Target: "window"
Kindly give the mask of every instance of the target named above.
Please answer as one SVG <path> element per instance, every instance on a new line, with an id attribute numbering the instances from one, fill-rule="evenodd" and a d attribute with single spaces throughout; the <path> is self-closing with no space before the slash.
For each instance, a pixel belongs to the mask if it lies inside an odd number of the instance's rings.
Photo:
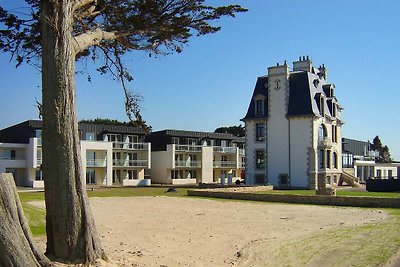
<path id="1" fill-rule="evenodd" d="M 86 173 L 86 184 L 95 184 L 95 170 L 87 170 Z"/>
<path id="2" fill-rule="evenodd" d="M 96 134 L 94 133 L 86 133 L 85 136 L 85 140 L 94 141 L 96 140 Z"/>
<path id="3" fill-rule="evenodd" d="M 257 123 L 256 126 L 256 141 L 264 141 L 265 137 L 265 125 L 262 123 Z"/>
<path id="4" fill-rule="evenodd" d="M 221 140 L 221 147 L 227 147 L 228 145 L 227 141 L 225 140 Z"/>
<path id="5" fill-rule="evenodd" d="M 279 174 L 279 184 L 282 185 L 288 185 L 289 183 L 289 179 L 288 174 Z"/>
<path id="6" fill-rule="evenodd" d="M 179 145 L 180 144 L 179 139 L 178 137 L 172 137 L 171 140 L 172 140 L 172 144 L 176 144 Z"/>
<path id="7" fill-rule="evenodd" d="M 393 178 L 393 171 L 392 170 L 388 170 L 388 177 L 389 179 Z"/>
<path id="8" fill-rule="evenodd" d="M 182 179 L 183 175 L 183 171 L 181 170 L 171 170 L 171 179 Z"/>
<path id="9" fill-rule="evenodd" d="M 336 104 L 334 103 L 332 103 L 332 116 L 335 117 L 336 117 Z"/>
<path id="10" fill-rule="evenodd" d="M 338 153 L 334 152 L 332 154 L 332 167 L 336 169 L 337 169 L 338 166 L 337 165 L 338 161 L 337 163 L 337 154 Z"/>
<path id="11" fill-rule="evenodd" d="M 136 135 L 128 135 L 126 139 L 127 139 L 127 142 L 132 143 L 139 143 L 139 137 Z"/>
<path id="12" fill-rule="evenodd" d="M 189 170 L 188 172 L 187 179 L 196 179 L 197 177 L 197 171 L 195 170 Z"/>
<path id="13" fill-rule="evenodd" d="M 325 103 L 324 98 L 321 94 L 320 101 L 320 112 L 321 116 L 325 116 Z"/>
<path id="14" fill-rule="evenodd" d="M 193 146 L 197 145 L 197 139 L 191 138 L 187 138 L 187 145 L 189 145 Z"/>
<path id="15" fill-rule="evenodd" d="M 327 153 L 326 158 L 326 166 L 327 168 L 331 168 L 331 152 L 332 151 L 328 150 L 325 152 Z"/>
<path id="16" fill-rule="evenodd" d="M 115 142 L 121 142 L 122 140 L 122 136 L 119 134 L 107 134 L 106 136 L 106 140 L 104 141 Z"/>
<path id="17" fill-rule="evenodd" d="M 382 171 L 381 170 L 377 170 L 376 172 L 377 174 L 377 178 L 381 178 L 382 176 Z"/>
<path id="18" fill-rule="evenodd" d="M 319 128 L 318 137 L 319 140 L 324 140 L 327 135 L 326 128 L 322 123 Z"/>
<path id="19" fill-rule="evenodd" d="M 256 100 L 256 114 L 257 116 L 261 116 L 264 115 L 264 101 L 262 100 Z"/>
<path id="20" fill-rule="evenodd" d="M 332 125 L 332 142 L 336 143 L 337 142 L 336 138 L 337 140 L 336 131 L 336 126 L 334 125 Z"/>
<path id="21" fill-rule="evenodd" d="M 257 150 L 256 153 L 256 168 L 259 169 L 265 168 L 264 167 L 264 151 L 262 150 Z"/>
<path id="22" fill-rule="evenodd" d="M 137 171 L 135 170 L 128 170 L 126 171 L 127 173 L 126 178 L 130 180 L 137 179 Z"/>
<path id="23" fill-rule="evenodd" d="M 319 168 L 322 169 L 326 168 L 325 167 L 325 155 L 324 150 L 319 150 L 318 160 L 319 164 Z"/>
<path id="24" fill-rule="evenodd" d="M 43 181 L 42 171 L 40 170 L 36 170 L 35 180 L 38 181 Z"/>

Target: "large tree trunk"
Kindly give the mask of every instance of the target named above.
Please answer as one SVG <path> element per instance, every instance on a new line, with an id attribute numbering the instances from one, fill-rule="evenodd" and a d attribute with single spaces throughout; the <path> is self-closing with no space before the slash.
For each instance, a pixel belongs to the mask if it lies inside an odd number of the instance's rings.
<path id="1" fill-rule="evenodd" d="M 71 262 L 93 262 L 99 258 L 105 258 L 96 229 L 88 201 L 84 179 L 81 166 L 80 145 L 76 112 L 75 77 L 75 52 L 73 46 L 72 29 L 73 17 L 71 0 L 41 0 L 42 18 L 42 94 L 43 108 L 42 112 L 43 120 L 43 171 L 45 187 L 47 246 L 46 255 Z"/>
<path id="2" fill-rule="evenodd" d="M 22 267 L 27 266 L 35 267 L 50 266 L 50 262 L 38 248 L 33 241 L 29 227 L 26 222 L 16 188 L 12 174 L 0 174 L 0 225 L 1 229 L 0 234 L 0 266 L 5 266 L 9 267 L 18 266 Z"/>

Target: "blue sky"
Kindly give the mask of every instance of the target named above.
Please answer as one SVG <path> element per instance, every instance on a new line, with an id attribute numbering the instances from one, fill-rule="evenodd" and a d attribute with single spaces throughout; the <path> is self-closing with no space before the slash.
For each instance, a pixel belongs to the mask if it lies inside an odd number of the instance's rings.
<path id="1" fill-rule="evenodd" d="M 344 109 L 343 118 L 346 123 L 343 127 L 343 137 L 372 141 L 374 136 L 379 135 L 383 143 L 389 146 L 392 156 L 400 161 L 399 120 L 400 109 L 399 105 L 400 93 L 398 78 L 400 71 L 400 39 L 398 14 L 400 10 L 400 0 L 373 1 L 369 0 L 328 0 L 324 1 L 306 0 L 282 0 L 220 1 L 212 0 L 214 4 L 238 3 L 250 9 L 248 13 L 238 15 L 235 19 L 226 18 L 217 23 L 223 28 L 218 34 L 192 39 L 182 53 L 150 58 L 144 53 L 131 53 L 124 60 L 135 79 L 129 87 L 143 95 L 142 109 L 144 118 L 156 131 L 167 128 L 206 131 L 211 131 L 220 126 L 238 125 L 247 109 L 257 77 L 266 74 L 267 67 L 286 60 L 290 64 L 300 56 L 309 55 L 316 66 L 324 64 L 328 69 L 328 81 L 336 85 L 336 94 Z M 27 119 L 36 119 L 35 97 L 40 99 L 40 73 L 32 67 L 24 66 L 17 69 L 9 61 L 9 55 L 0 54 L 0 86 L 2 95 L 0 99 L 0 129 Z M 78 117 L 88 119 L 97 117 L 126 120 L 123 102 L 123 93 L 118 83 L 107 76 L 98 76 L 93 68 L 88 68 L 93 80 L 88 84 L 86 75 L 77 76 Z M 16 6 L 23 1 L 0 0 L 0 4 L 6 7 L 10 5 Z"/>

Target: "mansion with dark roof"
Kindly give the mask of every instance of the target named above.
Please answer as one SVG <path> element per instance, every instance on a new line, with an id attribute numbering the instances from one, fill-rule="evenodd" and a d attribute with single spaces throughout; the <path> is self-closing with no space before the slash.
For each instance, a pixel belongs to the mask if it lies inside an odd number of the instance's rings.
<path id="1" fill-rule="evenodd" d="M 341 128 L 343 123 L 340 117 L 341 107 L 335 95 L 335 86 L 327 82 L 327 70 L 324 65 L 317 68 L 312 65 L 311 59 L 304 57 L 293 63 L 292 71 L 286 63 L 268 68 L 268 74 L 258 78 L 246 115 L 242 120 L 245 124 L 246 132 L 245 146 L 246 150 L 246 184 L 271 184 L 278 187 L 297 188 L 316 188 L 319 175 L 325 177 L 328 184 L 338 183 L 342 173 L 342 165 Z"/>

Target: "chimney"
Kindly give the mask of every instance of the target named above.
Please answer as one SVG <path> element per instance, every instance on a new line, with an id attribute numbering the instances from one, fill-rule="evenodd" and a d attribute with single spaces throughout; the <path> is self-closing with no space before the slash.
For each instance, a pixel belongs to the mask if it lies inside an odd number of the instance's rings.
<path id="1" fill-rule="evenodd" d="M 323 63 L 322 66 L 321 66 L 318 68 L 322 77 L 324 77 L 325 80 L 327 80 L 328 69 L 327 71 L 327 69 L 324 65 Z"/>
<path id="2" fill-rule="evenodd" d="M 312 62 L 309 56 L 304 56 L 303 55 L 302 60 L 300 56 L 298 61 L 293 62 L 293 71 L 304 71 L 311 72 L 312 66 Z"/>

